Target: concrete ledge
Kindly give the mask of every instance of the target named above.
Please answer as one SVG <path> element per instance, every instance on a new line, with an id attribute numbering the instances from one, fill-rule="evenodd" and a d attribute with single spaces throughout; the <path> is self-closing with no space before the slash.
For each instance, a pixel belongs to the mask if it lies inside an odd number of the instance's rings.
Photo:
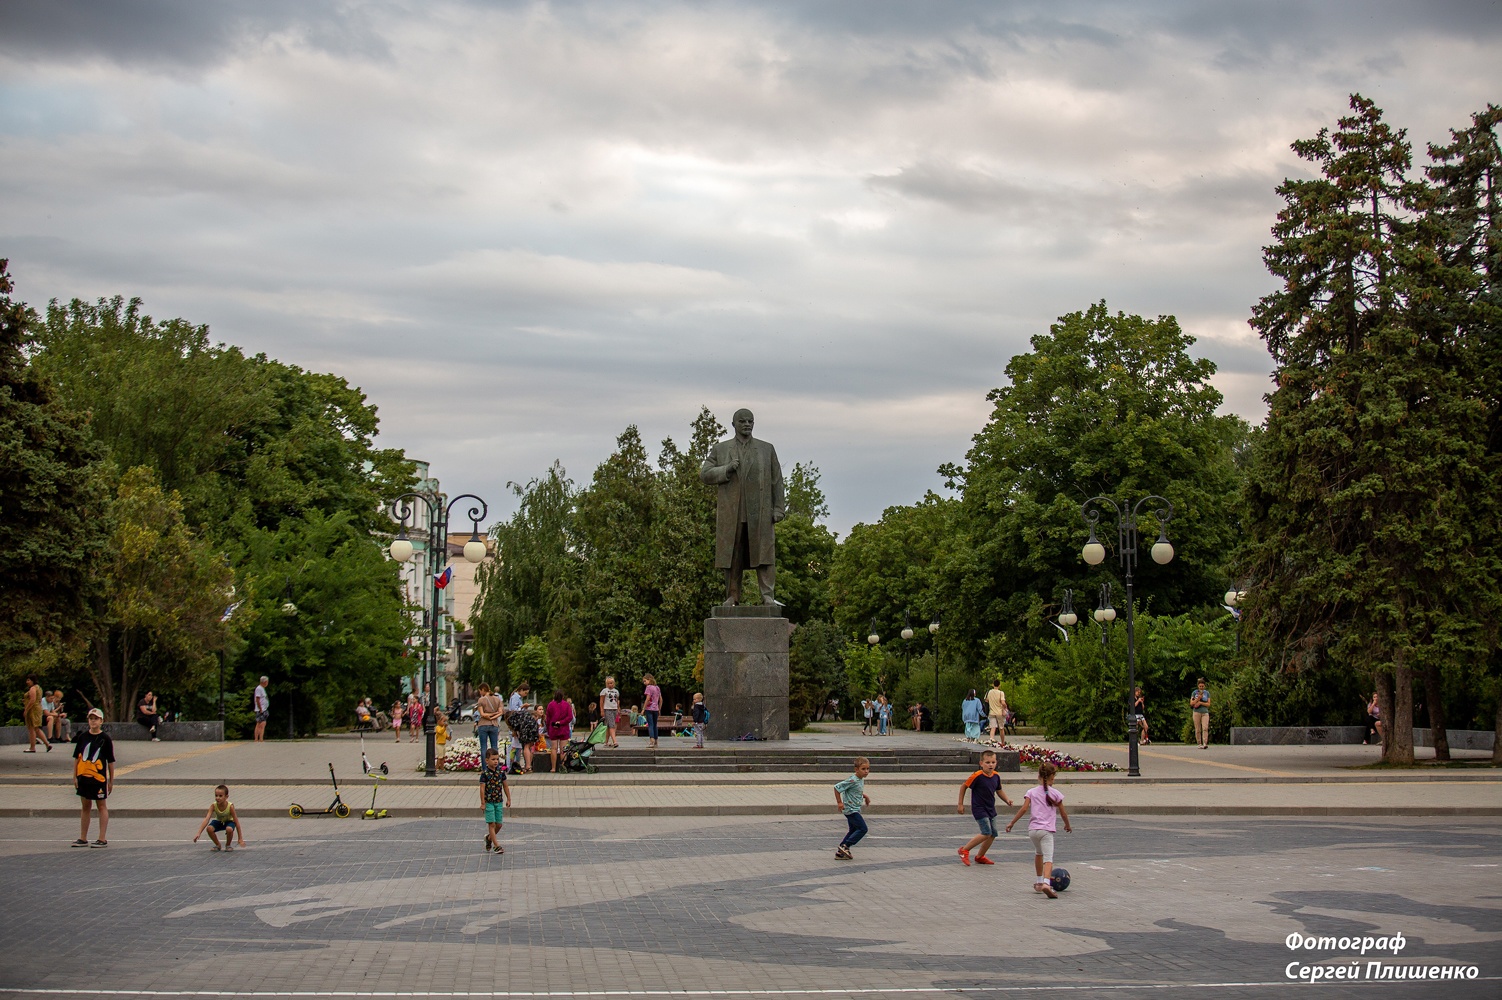
<path id="1" fill-rule="evenodd" d="M 164 722 L 158 728 L 158 736 L 162 742 L 223 742 L 223 723 L 217 720 L 196 722 Z M 102 728 L 116 741 L 149 741 L 150 735 L 146 728 L 135 722 L 106 722 Z M 27 729 L 23 726 L 0 727 L 0 745 L 15 745 L 28 743 Z M 71 729 L 74 734 L 87 731 L 87 724 L 75 721 Z"/>
<path id="2" fill-rule="evenodd" d="M 1231 746 L 1306 745 L 1360 745 L 1367 730 L 1360 726 L 1335 726 L 1331 727 L 1232 727 L 1231 732 Z"/>
<path id="3" fill-rule="evenodd" d="M 1449 748 L 1455 750 L 1490 751 L 1494 749 L 1495 733 L 1487 731 L 1459 731 L 1446 729 Z M 1414 746 L 1419 747 L 1433 747 L 1431 730 L 1427 728 L 1421 729 L 1415 728 L 1414 733 Z"/>

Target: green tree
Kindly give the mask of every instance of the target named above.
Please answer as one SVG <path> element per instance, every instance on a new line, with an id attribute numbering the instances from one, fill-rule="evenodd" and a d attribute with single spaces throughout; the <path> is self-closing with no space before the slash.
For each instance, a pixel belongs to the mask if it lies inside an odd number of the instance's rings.
<path id="1" fill-rule="evenodd" d="M 822 521 L 828 514 L 828 507 L 819 484 L 820 476 L 818 468 L 810 464 L 796 463 L 787 478 L 786 517 L 776 528 L 777 573 L 776 582 L 776 598 L 784 607 L 783 614 L 793 623 L 809 623 L 830 618 L 832 609 L 829 590 L 829 578 L 836 560 L 837 538 Z M 743 593 L 755 593 L 755 587 L 745 587 Z"/>
<path id="2" fill-rule="evenodd" d="M 479 677 L 507 690 L 512 686 L 506 669 L 513 652 L 531 635 L 546 635 L 555 651 L 576 639 L 576 617 L 582 596 L 584 562 L 574 533 L 573 520 L 578 491 L 561 465 L 555 462 L 545 475 L 523 484 L 509 484 L 519 501 L 518 509 L 508 521 L 492 529 L 498 557 L 477 570 L 479 595 L 472 615 Z"/>
<path id="3" fill-rule="evenodd" d="M 864 641 L 873 623 L 885 643 L 896 639 L 905 619 L 912 625 L 915 634 L 910 651 L 917 656 L 933 650 L 933 638 L 926 628 L 933 615 L 945 613 L 941 569 L 952 553 L 954 521 L 959 502 L 929 492 L 919 504 L 887 508 L 877 524 L 856 524 L 836 552 L 828 584 L 835 622 L 842 634 Z"/>
<path id="4" fill-rule="evenodd" d="M 509 686 L 514 689 L 525 682 L 540 703 L 549 700 L 556 685 L 553 664 L 547 642 L 543 637 L 534 635 L 527 638 L 512 653 L 509 664 Z"/>
<path id="5" fill-rule="evenodd" d="M 789 715 L 791 727 L 798 728 L 818 716 L 830 699 L 844 697 L 846 682 L 843 654 L 844 641 L 836 627 L 828 621 L 816 620 L 799 625 L 793 633 L 790 645 L 790 694 Z"/>
<path id="6" fill-rule="evenodd" d="M 242 585 L 246 603 L 234 616 L 247 618 L 244 649 L 238 660 L 241 679 L 248 684 L 264 674 L 294 733 L 306 733 L 347 722 L 355 700 L 369 695 L 384 703 L 399 692 L 402 676 L 417 672 L 417 660 L 407 655 L 412 626 L 403 601 L 397 564 L 387 558 L 381 546 L 344 512 L 327 516 L 314 512 L 303 518 L 288 518 L 276 530 L 258 529 L 249 534 Z"/>
<path id="7" fill-rule="evenodd" d="M 1392 129 L 1372 102 L 1353 94 L 1350 115 L 1293 149 L 1320 171 L 1315 179 L 1287 181 L 1277 189 L 1285 202 L 1264 260 L 1283 286 L 1257 303 L 1252 320 L 1277 365 L 1266 433 L 1260 437 L 1248 487 L 1250 518 L 1245 564 L 1256 581 L 1245 611 L 1249 638 L 1282 670 L 1344 669 L 1375 677 L 1387 727 L 1385 760 L 1412 763 L 1413 681 L 1460 657 L 1484 655 L 1478 586 L 1495 591 L 1496 571 L 1478 558 L 1476 511 L 1494 503 L 1475 374 L 1466 367 L 1453 308 L 1453 276 L 1444 265 L 1445 234 L 1429 212 L 1433 192 L 1409 176 L 1410 148 L 1403 131 Z M 1443 728 L 1442 698 L 1429 706 Z"/>
<path id="8" fill-rule="evenodd" d="M 1436 327 L 1450 319 L 1457 334 L 1457 359 L 1475 381 L 1475 396 L 1484 414 L 1472 428 L 1484 434 L 1486 487 L 1471 515 L 1480 524 L 1502 522 L 1498 506 L 1502 501 L 1502 148 L 1498 135 L 1502 109 L 1490 103 L 1484 111 L 1474 114 L 1469 128 L 1452 131 L 1450 144 L 1429 146 L 1431 165 L 1425 169 L 1436 194 L 1428 212 L 1450 294 L 1425 298 L 1439 315 L 1434 317 Z M 1480 531 L 1476 538 L 1476 569 L 1490 575 L 1491 585 L 1472 597 L 1483 605 L 1478 608 L 1488 652 L 1482 659 L 1494 702 L 1491 722 L 1496 736 L 1493 761 L 1502 764 L 1502 654 L 1499 650 L 1497 622 L 1502 619 L 1501 539 L 1496 531 Z M 1480 678 L 1465 678 L 1460 685 L 1473 715 L 1479 711 Z M 1433 693 L 1434 678 L 1426 673 L 1429 703 L 1441 702 Z"/>
<path id="9" fill-rule="evenodd" d="M 32 310 L 10 298 L 13 288 L 5 260 L 0 260 L 0 660 L 78 632 L 76 627 L 88 614 L 92 567 L 102 557 L 110 531 L 110 498 L 103 449 L 93 440 L 85 418 L 60 405 L 50 381 L 27 360 L 33 322 Z"/>
<path id="10" fill-rule="evenodd" d="M 97 568 L 94 606 L 88 620 L 91 632 L 88 666 L 105 718 L 121 722 L 132 718 L 137 698 L 147 690 L 178 691 L 195 688 L 215 662 L 213 654 L 224 649 L 229 635 L 224 613 L 231 602 L 233 571 L 219 554 L 183 522 L 181 498 L 159 486 L 150 467 L 135 467 L 121 477 L 115 501 L 113 531 L 106 553 Z"/>

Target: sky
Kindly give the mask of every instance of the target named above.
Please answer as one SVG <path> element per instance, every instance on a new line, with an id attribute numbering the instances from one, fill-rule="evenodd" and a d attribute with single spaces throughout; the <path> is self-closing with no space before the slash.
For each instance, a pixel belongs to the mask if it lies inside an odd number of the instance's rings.
<path id="1" fill-rule="evenodd" d="M 382 443 L 428 461 L 448 493 L 478 492 L 501 517 L 515 508 L 507 484 L 539 476 L 555 459 L 585 482 L 629 423 L 650 443 L 684 439 L 701 405 L 725 423 L 746 405 L 788 469 L 797 460 L 819 467 L 837 532 L 944 488 L 936 467 L 963 459 L 1008 361 L 1058 317 L 1104 299 L 1112 311 L 1176 317 L 1217 369 L 1226 410 L 1261 422 L 1270 360 L 1245 320 L 1272 283 L 1261 262 L 1284 177 L 1308 175 L 1288 145 L 1334 123 L 1354 90 L 1374 99 L 1422 150 L 1502 95 L 1502 2 L 1143 2 L 505 3 L 138 0 L 132 3 L 9 0 L 0 5 L 0 249 L 26 302 L 140 296 L 151 315 L 209 324 L 213 338 L 350 380 L 380 409 Z"/>

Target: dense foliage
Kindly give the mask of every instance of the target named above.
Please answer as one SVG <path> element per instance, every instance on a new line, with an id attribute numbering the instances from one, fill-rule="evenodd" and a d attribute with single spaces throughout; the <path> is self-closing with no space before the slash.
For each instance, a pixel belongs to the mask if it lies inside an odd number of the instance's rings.
<path id="1" fill-rule="evenodd" d="M 382 554 L 383 502 L 413 482 L 412 466 L 399 452 L 375 447 L 376 413 L 359 391 L 337 376 L 310 372 L 209 340 L 208 328 L 179 319 L 153 321 L 135 300 L 51 303 L 42 318 L 6 299 L 6 337 L 24 349 L 22 381 L 33 405 L 30 444 L 6 468 L 35 470 L 31 482 L 12 480 L 49 504 L 51 526 L 38 522 L 22 551 L 36 557 L 47 547 L 42 574 L 59 582 L 46 597 L 49 615 L 12 630 L 31 664 L 116 719 L 130 718 L 137 695 L 151 686 L 165 709 L 199 715 L 217 711 L 218 670 L 226 665 L 232 723 L 240 695 L 263 673 L 271 677 L 278 716 L 300 732 L 344 721 L 356 695 L 396 693 L 410 624 L 395 569 Z M 20 526 L 8 501 L 3 531 Z M 296 617 L 280 613 L 288 601 L 300 607 Z M 30 599 L 4 602 L 20 612 Z"/>

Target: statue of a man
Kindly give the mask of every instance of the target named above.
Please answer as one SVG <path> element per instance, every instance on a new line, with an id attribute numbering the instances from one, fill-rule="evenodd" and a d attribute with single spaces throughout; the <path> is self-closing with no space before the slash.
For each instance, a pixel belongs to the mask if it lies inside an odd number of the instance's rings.
<path id="1" fill-rule="evenodd" d="M 746 569 L 756 569 L 762 604 L 772 605 L 775 579 L 775 546 L 774 525 L 785 517 L 784 482 L 776 452 L 771 444 L 751 437 L 755 419 L 750 410 L 742 408 L 733 415 L 734 438 L 715 444 L 701 469 L 701 482 L 718 487 L 715 565 L 726 572 L 727 606 L 735 606 L 740 602 L 742 576 Z"/>

